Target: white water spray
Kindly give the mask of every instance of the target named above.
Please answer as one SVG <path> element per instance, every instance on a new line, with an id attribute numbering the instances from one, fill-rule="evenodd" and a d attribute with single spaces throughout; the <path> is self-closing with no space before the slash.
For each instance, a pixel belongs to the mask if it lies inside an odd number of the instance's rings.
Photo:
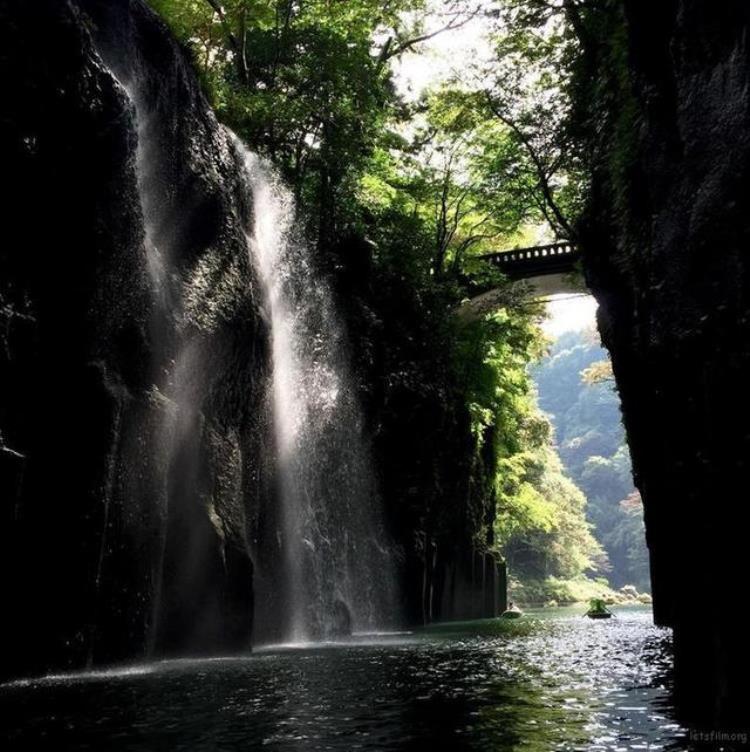
<path id="1" fill-rule="evenodd" d="M 325 638 L 344 630 L 368 630 L 381 626 L 386 618 L 393 619 L 395 610 L 393 558 L 382 527 L 382 513 L 363 432 L 362 417 L 354 390 L 347 358 L 347 345 L 327 284 L 314 271 L 307 246 L 296 238 L 293 197 L 267 164 L 251 153 L 235 138 L 238 153 L 244 165 L 248 189 L 253 197 L 253 224 L 248 230 L 248 251 L 262 288 L 267 317 L 270 322 L 273 370 L 271 396 L 282 524 L 280 535 L 284 556 L 286 613 L 283 638 L 294 641 Z"/>

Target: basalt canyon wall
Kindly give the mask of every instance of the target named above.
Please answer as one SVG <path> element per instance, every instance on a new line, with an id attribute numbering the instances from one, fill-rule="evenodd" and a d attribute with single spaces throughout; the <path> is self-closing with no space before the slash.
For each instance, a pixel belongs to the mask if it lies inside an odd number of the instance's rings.
<path id="1" fill-rule="evenodd" d="M 4 233 L 0 250 L 0 539 L 3 610 L 0 674 L 8 676 L 177 655 L 218 654 L 247 650 L 253 642 L 284 639 L 294 593 L 311 588 L 289 583 L 291 564 L 322 587 L 336 624 L 353 625 L 339 589 L 368 600 L 375 578 L 363 589 L 347 574 L 380 555 L 379 580 L 397 579 L 387 624 L 495 614 L 505 597 L 494 557 L 474 548 L 473 530 L 492 523 L 456 472 L 456 488 L 443 488 L 441 505 L 454 511 L 434 530 L 435 452 L 414 424 L 408 394 L 394 422 L 377 423 L 385 400 L 373 385 L 365 399 L 368 426 L 353 418 L 358 397 L 348 381 L 291 404 L 278 394 L 273 365 L 285 359 L 272 330 L 313 305 L 303 295 L 326 298 L 310 270 L 296 280 L 290 315 L 281 316 L 268 299 L 286 269 L 262 271 L 255 200 L 273 180 L 214 119 L 187 56 L 143 0 L 43 0 L 34 4 L 4 0 L 0 4 L 0 76 L 6 84 L 0 118 Z M 305 487 L 284 495 L 273 400 L 295 412 L 295 404 L 313 405 L 321 417 L 337 415 L 345 430 L 326 421 L 304 434 L 312 447 L 351 458 L 346 466 L 329 457 L 295 482 Z M 374 504 L 378 484 L 386 501 L 383 525 L 394 543 L 390 549 L 364 530 L 367 515 L 381 524 L 375 510 L 356 515 L 353 495 L 368 496 L 357 503 Z M 346 351 L 337 340 L 326 343 L 330 353 L 314 367 L 297 368 L 302 392 Z M 290 509 L 311 485 L 337 484 L 337 492 L 290 516 Z M 317 347 L 297 323 L 288 349 L 301 364 Z M 360 432 L 373 434 L 374 480 L 353 453 L 368 443 Z M 348 314 L 345 284 L 336 295 L 356 337 L 357 319 Z M 334 528 L 345 544 L 324 559 Z M 284 541 L 311 523 L 317 536 Z M 271 248 L 270 257 L 291 258 L 302 251 Z M 432 406 L 423 405 L 424 425 L 432 427 Z M 342 509 L 358 524 L 337 525 Z M 311 568 L 306 549 L 321 551 Z M 309 321 L 329 311 L 314 305 Z M 275 215 L 260 227 L 278 225 Z M 367 289 L 366 269 L 358 284 Z"/>
<path id="2" fill-rule="evenodd" d="M 748 724 L 746 693 L 750 648 L 742 621 L 737 619 L 737 603 L 744 600 L 748 573 L 746 484 L 750 462 L 750 88 L 750 8 L 743 2 L 710 3 L 703 0 L 671 0 L 659 3 L 603 2 L 577 21 L 583 44 L 579 107 L 588 123 L 594 169 L 592 195 L 582 233 L 588 282 L 600 303 L 599 327 L 612 358 L 633 460 L 635 479 L 644 501 L 656 621 L 674 627 L 676 686 L 689 719 L 718 729 Z"/>
<path id="3" fill-rule="evenodd" d="M 3 307 L 1 496 L 2 512 L 3 674 L 19 673 L 181 653 L 239 650 L 249 645 L 253 611 L 253 533 L 272 505 L 263 506 L 263 474 L 267 329 L 257 306 L 257 286 L 246 248 L 246 226 L 250 213 L 234 147 L 209 110 L 188 64 L 164 27 L 140 1 L 4 3 L 2 10 L 2 80 L 7 83 L 1 123 L 4 206 L 0 281 Z"/>
<path id="4" fill-rule="evenodd" d="M 465 403 L 464 385 L 457 382 L 446 343 L 433 318 L 425 316 L 425 309 L 447 305 L 444 299 L 423 298 L 396 264 L 374 264 L 372 243 L 353 236 L 331 251 L 340 265 L 334 277 L 337 295 L 350 331 L 379 480 L 391 532 L 400 547 L 403 614 L 407 624 L 456 619 L 490 618 L 504 611 L 506 604 L 506 566 L 497 555 L 494 534 L 496 507 L 495 484 L 498 459 L 494 451 L 494 438 L 489 428 L 479 451 Z"/>

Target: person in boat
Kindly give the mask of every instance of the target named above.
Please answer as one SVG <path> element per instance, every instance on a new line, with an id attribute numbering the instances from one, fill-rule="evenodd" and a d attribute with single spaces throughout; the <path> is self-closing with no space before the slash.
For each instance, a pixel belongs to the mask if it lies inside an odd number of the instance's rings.
<path id="1" fill-rule="evenodd" d="M 593 614 L 606 614 L 610 613 L 606 607 L 604 599 L 600 598 L 592 598 L 589 603 L 589 609 L 588 613 Z"/>

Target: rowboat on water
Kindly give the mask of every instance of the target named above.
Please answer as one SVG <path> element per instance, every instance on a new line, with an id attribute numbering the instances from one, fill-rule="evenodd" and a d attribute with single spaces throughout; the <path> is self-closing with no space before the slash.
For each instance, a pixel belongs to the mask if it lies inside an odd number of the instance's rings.
<path id="1" fill-rule="evenodd" d="M 613 614 L 607 609 L 604 600 L 599 598 L 592 598 L 589 603 L 589 608 L 585 615 L 592 619 L 607 619 L 611 618 Z"/>
<path id="2" fill-rule="evenodd" d="M 508 619 L 517 619 L 521 617 L 523 613 L 520 608 L 516 606 L 511 602 L 506 610 L 501 614 L 501 618 Z"/>

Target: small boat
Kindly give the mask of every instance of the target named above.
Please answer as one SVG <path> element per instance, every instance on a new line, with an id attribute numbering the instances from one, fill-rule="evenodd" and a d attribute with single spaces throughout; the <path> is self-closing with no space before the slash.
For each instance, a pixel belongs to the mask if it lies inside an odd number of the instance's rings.
<path id="1" fill-rule="evenodd" d="M 612 613 L 607 609 L 604 600 L 600 598 L 592 598 L 589 603 L 589 608 L 585 615 L 592 619 L 608 619 L 612 617 Z"/>
<path id="2" fill-rule="evenodd" d="M 522 617 L 523 613 L 518 607 L 510 605 L 512 606 L 500 614 L 500 618 L 509 619 L 516 619 Z"/>
<path id="3" fill-rule="evenodd" d="M 590 610 L 586 612 L 586 616 L 592 619 L 607 619 L 611 618 L 613 614 L 608 611 L 600 611 Z"/>

